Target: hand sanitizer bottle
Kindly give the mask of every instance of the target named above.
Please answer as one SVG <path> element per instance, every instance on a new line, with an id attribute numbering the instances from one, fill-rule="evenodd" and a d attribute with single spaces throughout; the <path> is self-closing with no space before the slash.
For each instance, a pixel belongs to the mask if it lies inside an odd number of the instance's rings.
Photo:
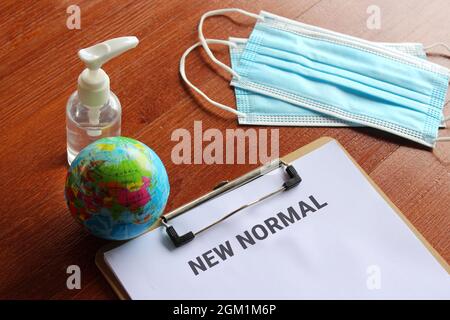
<path id="1" fill-rule="evenodd" d="M 84 147 L 96 140 L 104 137 L 119 136 L 121 131 L 121 106 L 117 97 L 110 89 L 110 81 L 108 75 L 100 68 L 104 63 L 117 56 L 137 46 L 139 41 L 135 36 L 112 39 L 81 50 L 78 53 L 79 58 L 85 63 L 86 68 L 80 75 L 78 79 L 78 88 L 70 97 L 67 104 L 66 113 L 67 137 L 67 154 L 69 165 Z"/>

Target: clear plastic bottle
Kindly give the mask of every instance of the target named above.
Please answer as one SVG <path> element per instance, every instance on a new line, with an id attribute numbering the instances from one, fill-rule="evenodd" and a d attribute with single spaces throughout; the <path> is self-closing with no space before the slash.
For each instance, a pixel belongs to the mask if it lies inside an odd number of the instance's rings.
<path id="1" fill-rule="evenodd" d="M 104 137 L 119 136 L 121 132 L 121 106 L 117 97 L 110 89 L 110 80 L 105 71 L 101 68 L 103 64 L 129 50 L 136 47 L 139 42 L 137 38 L 133 36 L 110 39 L 87 48 L 81 49 L 78 53 L 79 58 L 83 61 L 86 67 L 79 76 L 77 90 L 69 98 L 66 109 L 67 143 L 67 157 L 70 164 L 82 149 L 94 141 Z"/>
<path id="2" fill-rule="evenodd" d="M 83 105 L 80 101 L 76 90 L 70 97 L 67 104 L 66 120 L 67 128 L 67 153 L 68 163 L 70 164 L 79 152 L 85 147 L 92 142 L 103 137 L 118 136 L 121 134 L 121 105 L 116 95 L 110 91 L 110 97 L 106 104 L 100 107 L 91 107 Z"/>

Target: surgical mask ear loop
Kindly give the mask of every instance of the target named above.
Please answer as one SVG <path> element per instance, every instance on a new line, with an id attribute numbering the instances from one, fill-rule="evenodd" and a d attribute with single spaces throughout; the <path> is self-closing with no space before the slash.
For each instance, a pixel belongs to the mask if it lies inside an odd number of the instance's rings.
<path id="1" fill-rule="evenodd" d="M 438 142 L 450 142 L 450 136 L 444 136 L 440 137 L 437 137 L 435 141 Z M 442 123 L 444 123 L 450 120 L 450 116 L 445 117 L 442 121 Z"/>
<path id="2" fill-rule="evenodd" d="M 213 105 L 219 108 L 232 113 L 240 117 L 245 117 L 245 114 L 234 109 L 230 107 L 215 101 L 210 98 L 202 91 L 188 80 L 185 70 L 185 65 L 186 57 L 196 48 L 202 45 L 201 42 L 197 42 L 197 43 L 187 49 L 183 54 L 180 60 L 180 65 L 179 67 L 180 75 L 187 85 L 199 94 L 206 100 Z M 223 40 L 209 39 L 205 39 L 205 43 L 220 44 L 227 45 L 237 47 L 235 43 L 229 41 Z"/>
<path id="3" fill-rule="evenodd" d="M 226 71 L 231 74 L 238 79 L 240 78 L 239 74 L 230 67 L 225 64 L 216 58 L 210 49 L 204 36 L 203 31 L 203 26 L 205 19 L 212 16 L 221 15 L 231 12 L 236 12 L 254 18 L 258 20 L 264 20 L 264 18 L 260 15 L 236 8 L 228 8 L 224 9 L 221 9 L 209 11 L 202 15 L 198 27 L 198 33 L 200 42 L 210 59 L 216 64 Z"/>
<path id="4" fill-rule="evenodd" d="M 424 46 L 424 51 L 426 51 L 434 48 L 440 46 L 442 46 L 447 49 L 450 54 L 450 46 L 445 43 L 441 42 L 437 42 L 427 46 Z"/>
<path id="5" fill-rule="evenodd" d="M 447 44 L 442 42 L 438 42 L 427 46 L 424 46 L 424 51 L 430 50 L 436 47 L 440 46 L 444 47 L 450 54 L 450 46 Z M 436 138 L 436 142 L 449 142 L 450 140 L 450 136 L 444 136 L 442 137 L 438 137 Z M 442 123 L 444 123 L 450 120 L 450 116 L 446 116 L 442 121 Z"/>

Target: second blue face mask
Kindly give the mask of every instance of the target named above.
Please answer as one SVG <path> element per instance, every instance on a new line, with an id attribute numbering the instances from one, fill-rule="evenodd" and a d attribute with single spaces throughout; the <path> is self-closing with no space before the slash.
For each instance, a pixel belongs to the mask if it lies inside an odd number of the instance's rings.
<path id="1" fill-rule="evenodd" d="M 358 127 L 363 125 L 349 122 L 305 108 L 268 96 L 236 87 L 234 87 L 235 93 L 237 110 L 251 116 L 244 118 L 239 122 L 245 125 L 247 120 L 251 124 L 255 124 L 262 123 L 268 125 L 316 126 L 339 127 L 349 126 Z M 421 43 L 379 43 L 379 44 L 422 59 L 426 59 L 426 53 Z M 236 69 L 247 42 L 246 38 L 236 38 L 230 37 L 228 40 L 236 45 L 229 45 L 231 65 L 233 69 Z"/>
<path id="2" fill-rule="evenodd" d="M 363 125 L 346 121 L 283 101 L 275 98 L 237 87 L 234 87 L 237 112 L 245 113 L 248 117 L 240 119 L 240 124 L 249 124 L 253 125 L 260 124 L 264 125 L 285 126 L 338 127 L 362 127 Z M 233 69 L 237 68 L 239 61 L 244 50 L 248 39 L 230 37 L 228 41 L 212 39 L 206 39 L 207 43 L 225 45 L 229 47 L 231 65 Z M 378 43 L 378 44 L 421 59 L 427 59 L 426 48 L 420 43 Z M 185 81 L 189 83 L 186 77 L 184 65 L 186 60 L 182 58 L 180 71 Z M 201 91 L 196 87 L 191 84 L 189 84 L 192 88 L 203 96 L 210 102 L 216 104 L 211 100 Z M 201 46 L 200 41 L 186 51 L 189 53 L 194 49 Z M 446 122 L 442 121 L 440 128 L 446 128 Z M 186 59 L 187 54 L 183 55 Z M 225 105 L 221 108 L 227 108 Z"/>

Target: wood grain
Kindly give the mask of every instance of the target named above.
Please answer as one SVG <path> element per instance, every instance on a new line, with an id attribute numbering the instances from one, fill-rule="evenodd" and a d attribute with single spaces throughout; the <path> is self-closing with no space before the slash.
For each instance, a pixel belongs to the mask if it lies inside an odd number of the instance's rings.
<path id="1" fill-rule="evenodd" d="M 262 9 L 290 18 L 375 41 L 434 43 L 450 39 L 449 1 L 443 0 L 364 1 L 359 0 L 213 1 L 77 1 L 81 9 L 81 30 L 69 30 L 66 26 L 66 9 L 72 1 L 2 1 L 0 5 L 0 39 L 3 44 L 0 50 L 0 155 L 0 262 L 0 298 L 37 299 L 95 299 L 116 298 L 94 265 L 94 254 L 106 242 L 88 235 L 71 218 L 65 205 L 63 191 L 66 170 L 65 105 L 68 97 L 76 88 L 76 80 L 83 67 L 76 55 L 78 49 L 109 38 L 126 35 L 136 35 L 141 41 L 136 49 L 110 62 L 104 67 L 110 76 L 112 89 L 119 97 L 123 106 L 123 134 L 141 140 L 155 150 L 166 165 L 171 183 L 168 211 L 210 190 L 217 181 L 237 177 L 257 165 L 174 165 L 171 160 L 171 134 L 177 127 L 192 130 L 194 120 L 202 120 L 203 128 L 239 128 L 234 118 L 207 105 L 183 85 L 178 74 L 178 61 L 183 51 L 197 40 L 196 28 L 200 15 L 207 10 L 225 7 L 239 7 L 256 12 Z M 450 261 L 450 147 L 444 144 L 431 151 L 402 139 L 370 129 L 326 128 L 280 128 L 280 153 L 285 154 L 322 136 L 331 136 L 340 142 L 446 260 Z M 228 84 L 228 76 L 208 63 L 199 49 L 188 58 L 188 72 L 191 80 L 219 101 L 234 105 L 233 91 Z M 248 36 L 254 22 L 233 14 L 231 19 L 224 17 L 211 18 L 205 25 L 206 36 L 221 39 L 231 36 Z M 66 267 L 72 264 L 78 264 L 82 271 L 82 290 L 66 289 Z M 381 8 L 381 30 L 370 30 L 366 27 L 367 7 L 373 3 Z M 434 55 L 430 59 L 450 68 L 450 60 L 446 56 Z M 227 49 L 216 46 L 217 57 L 229 63 Z M 450 134 L 448 129 L 441 134 Z"/>

